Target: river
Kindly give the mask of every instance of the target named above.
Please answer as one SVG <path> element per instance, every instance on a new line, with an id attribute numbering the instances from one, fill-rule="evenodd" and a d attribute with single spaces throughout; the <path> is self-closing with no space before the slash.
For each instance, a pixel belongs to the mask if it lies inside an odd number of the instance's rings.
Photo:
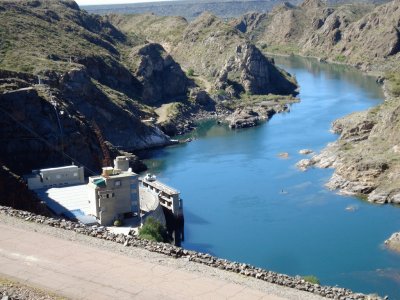
<path id="1" fill-rule="evenodd" d="M 346 287 L 358 292 L 388 295 L 393 299 L 400 299 L 400 256 L 385 249 L 383 242 L 394 232 L 400 230 L 400 209 L 389 205 L 377 206 L 354 197 L 340 196 L 324 187 L 333 171 L 328 169 L 312 169 L 304 173 L 296 169 L 295 163 L 306 156 L 298 154 L 299 149 L 308 148 L 318 151 L 337 138 L 330 130 L 331 122 L 349 113 L 366 109 L 380 103 L 383 98 L 381 87 L 371 78 L 349 67 L 320 63 L 315 60 L 296 57 L 275 57 L 277 64 L 296 76 L 300 87 L 300 103 L 292 105 L 289 113 L 277 114 L 268 122 L 258 127 L 234 131 L 210 121 L 203 122 L 192 135 L 197 139 L 190 143 L 151 151 L 145 161 L 160 180 L 180 190 L 184 202 L 185 224 L 185 235 L 184 248 L 205 252 L 226 259 L 247 263 L 270 270 L 291 275 L 315 275 L 320 279 L 321 284 Z M 277 155 L 282 152 L 289 152 L 289 158 L 283 159 Z M 351 205 L 355 210 L 346 210 Z"/>

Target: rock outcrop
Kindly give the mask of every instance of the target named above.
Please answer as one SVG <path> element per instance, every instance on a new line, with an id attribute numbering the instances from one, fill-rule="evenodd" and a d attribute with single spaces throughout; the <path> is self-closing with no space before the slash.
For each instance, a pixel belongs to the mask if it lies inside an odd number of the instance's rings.
<path id="1" fill-rule="evenodd" d="M 234 96 L 238 96 L 242 92 L 258 95 L 263 94 L 294 94 L 297 87 L 294 81 L 289 81 L 290 75 L 281 70 L 277 69 L 272 60 L 268 60 L 254 45 L 246 43 L 237 46 L 234 55 L 228 59 L 223 68 L 220 72 L 217 79 L 216 84 L 217 89 L 221 90 L 230 90 L 234 91 Z"/>
<path id="2" fill-rule="evenodd" d="M 400 253 L 400 232 L 399 232 L 392 234 L 389 239 L 388 239 L 384 242 L 386 247 L 392 250 L 393 251 Z"/>
<path id="3" fill-rule="evenodd" d="M 397 127 L 400 119 L 398 99 L 391 99 L 377 107 L 365 112 L 355 113 L 333 122 L 333 131 L 340 134 L 339 140 L 329 145 L 319 154 L 313 156 L 307 165 L 301 163 L 305 168 L 314 165 L 323 168 L 335 167 L 334 174 L 327 184 L 330 189 L 337 190 L 344 194 L 363 195 L 371 202 L 378 203 L 400 203 L 400 182 L 398 157 L 400 140 L 397 134 Z"/>
<path id="4" fill-rule="evenodd" d="M 17 209 L 29 211 L 39 215 L 51 217 L 52 215 L 45 204 L 37 197 L 35 193 L 29 190 L 26 184 L 21 177 L 10 171 L 6 166 L 2 165 L 0 168 L 0 191 L 1 195 L 0 200 L 0 205 L 5 206 L 9 206 Z"/>
<path id="5" fill-rule="evenodd" d="M 130 55 L 130 59 L 134 62 L 135 66 L 134 69 L 135 75 L 139 80 L 142 85 L 142 99 L 144 103 L 151 105 L 159 104 L 173 100 L 186 99 L 190 82 L 181 68 L 174 60 L 164 49 L 160 44 L 151 43 L 146 45 L 137 47 L 133 49 Z"/>

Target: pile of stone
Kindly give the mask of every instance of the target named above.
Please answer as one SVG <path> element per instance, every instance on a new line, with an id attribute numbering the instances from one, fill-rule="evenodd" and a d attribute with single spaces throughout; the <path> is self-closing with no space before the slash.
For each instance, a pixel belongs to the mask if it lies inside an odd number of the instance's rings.
<path id="1" fill-rule="evenodd" d="M 212 267 L 259 279 L 267 282 L 308 292 L 334 299 L 344 299 L 348 300 L 359 299 L 364 299 L 377 300 L 383 298 L 376 296 L 366 295 L 359 293 L 354 293 L 348 289 L 336 287 L 322 286 L 318 284 L 309 283 L 299 276 L 294 277 L 269 271 L 243 263 L 233 262 L 215 257 L 208 254 L 188 250 L 165 243 L 159 243 L 141 239 L 136 236 L 110 233 L 104 226 L 87 226 L 81 223 L 69 221 L 70 220 L 51 218 L 33 214 L 29 212 L 17 210 L 9 207 L 0 206 L 0 214 L 4 214 L 23 219 L 27 221 L 46 225 L 67 230 L 74 231 L 81 234 L 119 243 L 127 247 L 138 247 L 146 249 L 153 252 L 161 253 L 174 258 L 180 258 L 199 263 Z"/>
<path id="2" fill-rule="evenodd" d="M 56 295 L 32 287 L 26 286 L 17 282 L 14 282 L 10 280 L 6 280 L 0 279 L 0 299 L 3 300 L 51 300 L 62 299 Z"/>

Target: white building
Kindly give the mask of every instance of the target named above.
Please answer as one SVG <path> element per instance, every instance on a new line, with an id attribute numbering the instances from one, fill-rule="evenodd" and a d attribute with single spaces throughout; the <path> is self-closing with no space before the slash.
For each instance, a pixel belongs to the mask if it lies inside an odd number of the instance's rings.
<path id="1" fill-rule="evenodd" d="M 61 167 L 37 170 L 33 170 L 31 175 L 25 176 L 29 189 L 33 190 L 38 189 L 54 187 L 59 186 L 66 186 L 71 185 L 82 184 L 85 182 L 84 177 L 84 168 L 73 165 Z"/>

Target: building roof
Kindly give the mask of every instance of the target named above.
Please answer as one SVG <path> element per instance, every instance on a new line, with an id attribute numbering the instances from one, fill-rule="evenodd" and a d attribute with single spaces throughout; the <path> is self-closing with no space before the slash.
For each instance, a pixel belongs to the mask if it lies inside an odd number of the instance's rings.
<path id="1" fill-rule="evenodd" d="M 86 224 L 95 223 L 96 221 L 95 217 L 89 216 L 85 213 L 89 211 L 89 199 L 88 194 L 87 185 L 78 185 L 59 187 L 54 187 L 46 189 L 39 189 L 35 191 L 40 199 L 46 202 L 46 204 L 52 211 L 58 215 L 64 215 L 69 218 L 75 218 L 82 222 Z"/>
<path id="2" fill-rule="evenodd" d="M 171 187 L 164 184 L 157 180 L 151 181 L 147 180 L 144 178 L 141 180 L 149 185 L 154 187 L 158 189 L 163 191 L 168 194 L 171 195 L 179 194 L 180 192 L 177 190 Z"/>
<path id="3" fill-rule="evenodd" d="M 78 169 L 78 166 L 74 165 L 68 165 L 70 166 L 65 166 L 52 168 L 40 169 L 40 172 L 47 171 L 48 171 L 69 170 L 69 169 L 72 170 Z"/>

